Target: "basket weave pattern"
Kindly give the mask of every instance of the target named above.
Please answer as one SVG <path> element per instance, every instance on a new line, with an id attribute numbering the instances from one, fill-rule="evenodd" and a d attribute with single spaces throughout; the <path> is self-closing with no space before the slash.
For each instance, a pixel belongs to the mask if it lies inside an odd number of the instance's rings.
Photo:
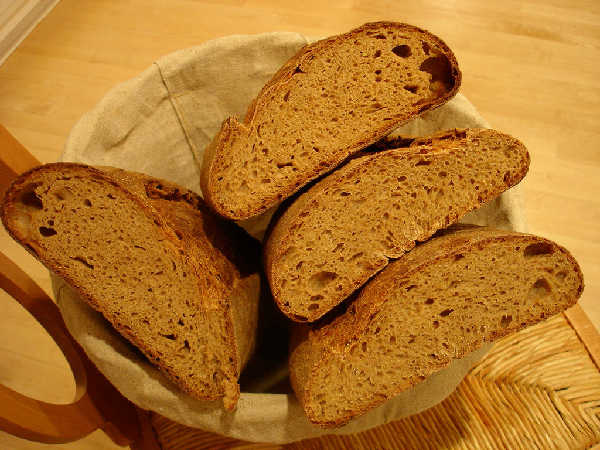
<path id="1" fill-rule="evenodd" d="M 423 448 L 492 449 L 498 448 L 525 449 L 583 449 L 600 442 L 600 372 L 588 354 L 584 346 L 564 316 L 560 315 L 545 322 L 498 341 L 492 350 L 476 365 L 454 393 L 436 406 L 422 413 L 357 434 L 345 436 L 327 436 L 282 446 L 265 444 L 252 444 L 185 427 L 156 414 L 152 415 L 152 424 L 163 449 L 212 449 L 216 448 L 261 449 L 297 448 L 332 449 L 419 449 Z"/>

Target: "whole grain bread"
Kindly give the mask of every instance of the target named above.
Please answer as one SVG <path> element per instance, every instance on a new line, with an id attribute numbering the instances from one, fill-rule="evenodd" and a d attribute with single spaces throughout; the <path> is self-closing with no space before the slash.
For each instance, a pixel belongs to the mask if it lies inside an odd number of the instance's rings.
<path id="1" fill-rule="evenodd" d="M 290 358 L 291 383 L 310 421 L 325 427 L 339 426 L 420 382 L 457 359 L 492 341 L 550 317 L 572 306 L 581 295 L 583 288 L 583 276 L 577 263 L 567 250 L 548 240 L 530 235 L 478 227 L 470 227 L 433 238 L 391 264 L 364 287 L 347 311 L 329 323 L 302 334 Z"/>
<path id="2" fill-rule="evenodd" d="M 432 137 L 413 140 L 409 147 L 376 152 L 356 159 L 324 178 L 301 195 L 282 213 L 272 228 L 264 248 L 265 271 L 278 307 L 294 321 L 314 321 L 336 306 L 388 264 L 389 258 L 398 258 L 413 247 L 416 241 L 425 241 L 437 231 L 459 220 L 463 215 L 489 201 L 521 180 L 529 168 L 529 153 L 518 140 L 497 131 L 481 129 L 448 130 Z"/>
<path id="3" fill-rule="evenodd" d="M 10 234 L 45 265 L 77 290 L 85 301 L 104 315 L 117 331 L 142 351 L 162 372 L 187 393 L 201 400 L 222 399 L 226 408 L 233 409 L 239 396 L 238 376 L 253 350 L 257 318 L 260 283 L 257 269 L 260 250 L 257 243 L 236 226 L 216 216 L 196 194 L 173 184 L 144 175 L 107 167 L 99 168 L 69 163 L 54 163 L 33 169 L 17 178 L 7 192 L 1 208 L 2 221 Z"/>
<path id="4" fill-rule="evenodd" d="M 435 108 L 453 97 L 459 88 L 461 75 L 454 55 L 444 42 L 430 33 L 410 25 L 392 22 L 367 23 L 347 33 L 322 40 L 304 47 L 281 68 L 265 86 L 250 106 L 242 123 L 232 117 L 225 120 L 222 127 L 205 152 L 201 176 L 201 184 L 204 198 L 219 214 L 232 219 L 245 219 L 260 214 L 297 191 L 311 180 L 334 168 L 349 156 L 379 139 L 424 111 Z"/>

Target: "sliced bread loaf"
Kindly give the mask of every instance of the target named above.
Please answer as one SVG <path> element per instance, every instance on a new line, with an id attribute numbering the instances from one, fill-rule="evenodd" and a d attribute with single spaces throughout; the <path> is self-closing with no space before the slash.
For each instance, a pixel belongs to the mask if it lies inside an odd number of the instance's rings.
<path id="1" fill-rule="evenodd" d="M 250 106 L 242 123 L 229 117 L 205 152 L 201 180 L 204 198 L 219 214 L 232 219 L 245 219 L 260 214 L 297 191 L 311 180 L 335 167 L 350 155 L 383 137 L 396 127 L 423 112 L 439 106 L 455 95 L 460 85 L 461 76 L 453 53 L 440 39 L 426 31 L 409 25 L 391 22 L 380 22 L 366 24 L 345 34 L 329 38 L 304 47 L 281 68 L 265 86 Z"/>
<path id="2" fill-rule="evenodd" d="M 290 374 L 292 385 L 310 421 L 325 427 L 339 426 L 420 382 L 459 358 L 489 342 L 555 315 L 574 304 L 583 291 L 583 276 L 577 263 L 567 250 L 548 240 L 525 234 L 474 227 L 448 233 L 424 243 L 390 265 L 365 286 L 345 312 L 330 323 L 323 325 L 304 335 L 290 356 Z"/>
<path id="3" fill-rule="evenodd" d="M 273 227 L 264 248 L 265 269 L 274 298 L 283 312 L 294 321 L 314 321 L 333 308 L 388 264 L 388 258 L 398 258 L 413 247 L 416 241 L 424 241 L 437 231 L 459 220 L 463 215 L 495 197 L 521 180 L 528 171 L 529 153 L 518 140 L 494 130 L 468 129 L 448 131 L 425 139 L 416 139 L 409 147 L 378 152 L 355 159 L 323 179 L 299 196 L 280 217 Z"/>
<path id="4" fill-rule="evenodd" d="M 102 313 L 115 329 L 136 346 L 177 385 L 194 397 L 205 400 L 222 398 L 226 408 L 233 409 L 239 396 L 238 376 L 253 349 L 257 317 L 259 293 L 258 259 L 260 252 L 258 245 L 236 226 L 216 217 L 196 194 L 162 180 L 113 168 L 97 168 L 71 163 L 57 163 L 38 167 L 20 176 L 7 191 L 1 210 L 3 223 L 10 234 L 51 270 L 73 286 L 91 306 Z"/>

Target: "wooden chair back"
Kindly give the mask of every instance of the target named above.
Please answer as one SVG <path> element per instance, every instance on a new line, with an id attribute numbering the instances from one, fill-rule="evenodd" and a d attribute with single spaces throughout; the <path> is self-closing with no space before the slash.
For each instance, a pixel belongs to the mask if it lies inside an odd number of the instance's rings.
<path id="1" fill-rule="evenodd" d="M 44 328 L 56 343 L 64 355 L 73 373 L 76 385 L 75 399 L 69 404 L 53 404 L 28 397 L 0 384 L 0 429 L 21 438 L 44 443 L 64 443 L 78 440 L 97 429 L 102 429 L 117 445 L 128 445 L 134 449 L 159 449 L 150 428 L 148 413 L 139 409 L 119 393 L 96 368 L 67 330 L 57 306 L 31 278 L 4 254 L 0 251 L 0 287 L 24 307 Z M 3 195 L 15 177 L 41 163 L 0 124 L 0 199 Z"/>

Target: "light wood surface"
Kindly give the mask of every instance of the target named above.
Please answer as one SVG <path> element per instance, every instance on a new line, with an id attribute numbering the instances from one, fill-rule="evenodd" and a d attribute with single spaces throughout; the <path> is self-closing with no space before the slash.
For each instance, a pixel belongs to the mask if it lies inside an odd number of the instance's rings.
<path id="1" fill-rule="evenodd" d="M 217 37 L 235 33 L 257 33 L 271 31 L 296 31 L 313 36 L 336 34 L 371 20 L 398 20 L 421 26 L 442 37 L 455 52 L 464 75 L 462 91 L 494 127 L 522 139 L 533 156 L 530 171 L 522 186 L 530 231 L 552 239 L 567 247 L 581 264 L 587 285 L 580 303 L 595 326 L 600 327 L 600 126 L 600 3 L 594 0 L 466 1 L 418 1 L 386 2 L 374 0 L 327 2 L 312 0 L 297 2 L 238 0 L 136 0 L 120 1 L 62 0 L 0 68 L 0 120 L 42 163 L 56 160 L 72 125 L 114 85 L 139 73 L 161 55 Z M 42 400 L 66 403 L 73 399 L 75 387 L 66 361 L 39 325 L 13 301 L 0 292 L 0 383 Z M 49 292 L 49 279 L 45 270 L 1 231 L 0 247 Z M 117 448 L 99 431 L 81 441 L 56 448 L 90 449 Z M 48 447 L 0 434 L 0 448 L 23 449 Z"/>

